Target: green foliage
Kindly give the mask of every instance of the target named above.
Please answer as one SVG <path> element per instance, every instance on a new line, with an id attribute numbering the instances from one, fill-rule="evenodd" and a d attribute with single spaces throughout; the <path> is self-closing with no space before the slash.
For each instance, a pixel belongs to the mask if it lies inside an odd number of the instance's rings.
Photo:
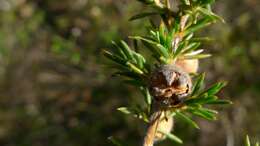
<path id="1" fill-rule="evenodd" d="M 169 139 L 177 143 L 182 144 L 183 144 L 183 142 L 180 138 L 175 135 L 171 133 L 163 132 L 165 131 L 158 131 L 163 134 Z"/>
<path id="2" fill-rule="evenodd" d="M 148 26 L 156 29 L 158 25 L 158 19 L 166 10 L 156 11 L 151 5 L 142 7 L 142 3 L 126 0 L 65 0 L 61 1 L 53 0 L 34 1 L 30 0 L 0 0 L 0 87 L 1 93 L 0 97 L 1 129 L 0 140 L 2 146 L 9 145 L 28 146 L 32 145 L 43 146 L 47 145 L 56 146 L 82 146 L 113 145 L 105 139 L 111 134 L 129 145 L 134 146 L 141 143 L 136 140 L 142 138 L 142 121 L 132 116 L 126 116 L 114 110 L 121 106 L 132 107 L 136 104 L 142 105 L 142 110 L 148 110 L 146 102 L 142 97 L 146 88 L 134 88 L 133 84 L 142 86 L 140 81 L 134 81 L 128 78 L 123 78 L 123 83 L 111 76 L 111 68 L 103 68 L 104 59 L 100 55 L 101 48 L 111 47 L 111 40 L 125 39 L 128 35 L 145 34 L 143 27 L 149 25 L 150 17 L 153 21 L 154 26 Z M 219 23 L 207 29 L 201 29 L 203 33 L 195 32 L 190 39 L 191 42 L 200 43 L 198 49 L 204 49 L 204 53 L 209 53 L 215 55 L 209 60 L 204 60 L 200 62 L 201 69 L 207 73 L 207 80 L 212 84 L 219 78 L 232 81 L 224 88 L 225 92 L 216 95 L 231 97 L 234 104 L 218 114 L 223 114 L 219 120 L 210 124 L 201 124 L 201 129 L 207 126 L 211 131 L 204 130 L 198 131 L 187 124 L 185 120 L 180 117 L 176 116 L 176 125 L 173 133 L 184 140 L 184 145 L 194 146 L 198 142 L 202 145 L 216 146 L 225 145 L 226 130 L 233 131 L 233 135 L 236 145 L 240 146 L 244 145 L 244 130 L 250 132 L 251 145 L 255 145 L 255 139 L 259 139 L 260 119 L 260 97 L 259 71 L 260 61 L 259 57 L 260 51 L 260 29 L 259 25 L 260 1 L 256 0 L 229 0 L 225 1 L 217 1 L 212 8 L 227 19 L 225 24 Z M 147 62 L 151 62 L 150 54 L 142 43 L 136 40 L 137 48 L 130 44 L 131 49 L 141 51 Z M 154 12 L 159 14 L 149 16 L 129 22 L 127 17 L 143 12 Z M 165 146 L 176 145 L 168 140 L 158 144 Z M 186 111 L 181 113 L 194 120 L 194 116 Z M 209 134 L 213 136 L 201 141 L 204 136 Z M 230 125 L 221 123 L 224 121 L 231 122 L 230 128 L 226 129 Z M 132 86 L 123 86 L 124 82 Z M 190 0 L 183 0 L 190 4 Z M 195 119 L 201 123 L 201 119 Z M 212 36 L 214 40 L 207 37 Z M 212 108 L 209 104 L 205 106 Z M 140 89 L 142 94 L 137 91 Z M 205 5 L 204 8 L 210 8 Z"/>
<path id="3" fill-rule="evenodd" d="M 148 88 L 149 75 L 151 74 L 151 68 L 155 68 L 157 64 L 169 64 L 174 62 L 179 59 L 200 59 L 209 57 L 212 55 L 205 53 L 201 53 L 205 50 L 199 48 L 204 40 L 210 40 L 207 38 L 195 37 L 195 32 L 219 20 L 223 21 L 222 18 L 211 11 L 210 6 L 214 1 L 212 0 L 181 0 L 182 3 L 177 11 L 170 8 L 166 1 L 165 4 L 158 1 L 151 1 L 139 0 L 154 9 L 150 12 L 142 12 L 130 18 L 130 20 L 135 20 L 155 15 L 159 15 L 162 20 L 159 25 L 155 25 L 151 20 L 151 26 L 147 28 L 149 34 L 145 36 L 129 36 L 130 39 L 134 40 L 134 45 L 137 50 L 144 46 L 151 52 L 151 56 L 155 59 L 148 61 L 139 53 L 130 48 L 123 40 L 118 44 L 112 42 L 113 45 L 116 51 L 112 52 L 104 51 L 104 55 L 113 62 L 118 65 L 116 74 L 124 76 L 131 80 L 126 80 L 126 82 L 140 89 L 144 96 L 144 100 L 147 106 L 140 106 L 139 108 L 130 108 L 122 107 L 117 109 L 123 113 L 130 114 L 148 123 L 148 118 L 150 114 L 151 104 L 153 99 L 150 94 Z M 217 111 L 204 106 L 206 105 L 225 104 L 232 104 L 229 100 L 220 99 L 216 94 L 227 84 L 224 82 L 218 82 L 207 89 L 203 91 L 203 85 L 205 77 L 205 73 L 203 73 L 198 75 L 193 87 L 191 95 L 185 100 L 180 108 L 172 108 L 172 115 L 176 115 L 197 129 L 200 127 L 187 115 L 187 113 L 209 120 L 216 120 Z M 183 143 L 180 139 L 174 135 L 160 131 L 168 137 L 178 143 Z M 142 46 L 137 43 L 136 41 L 142 42 Z M 140 107 L 145 107 L 145 109 Z"/>
<path id="4" fill-rule="evenodd" d="M 250 139 L 248 135 L 247 134 L 245 142 L 245 146 L 255 146 L 259 146 L 259 142 L 256 142 L 255 145 L 253 145 L 250 141 Z"/>

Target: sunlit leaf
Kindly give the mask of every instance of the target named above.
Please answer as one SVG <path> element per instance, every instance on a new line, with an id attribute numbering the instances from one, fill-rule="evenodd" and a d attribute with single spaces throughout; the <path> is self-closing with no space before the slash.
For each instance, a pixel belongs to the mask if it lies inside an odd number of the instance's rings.
<path id="1" fill-rule="evenodd" d="M 126 62 L 126 64 L 130 69 L 132 71 L 139 74 L 144 74 L 144 72 L 133 64 L 129 62 Z"/>
<path id="2" fill-rule="evenodd" d="M 139 40 L 144 41 L 153 45 L 157 47 L 155 48 L 158 48 L 158 50 L 162 56 L 166 57 L 167 59 L 169 56 L 167 49 L 168 48 L 166 48 L 160 44 L 150 39 L 145 38 L 140 36 L 131 36 L 130 38 Z"/>
<path id="3" fill-rule="evenodd" d="M 146 88 L 142 88 L 142 92 L 145 97 L 145 100 L 148 105 L 151 105 L 152 101 L 152 96 L 150 94 L 149 89 L 145 87 Z"/>
<path id="4" fill-rule="evenodd" d="M 184 114 L 180 112 L 176 112 L 176 115 L 191 125 L 195 128 L 200 129 L 196 122 L 191 119 L 191 118 Z"/>
<path id="5" fill-rule="evenodd" d="M 136 107 L 123 107 L 117 108 L 117 110 L 127 115 L 131 115 L 136 118 L 141 119 L 145 122 L 148 122 L 149 121 L 148 117 L 144 111 L 139 107 L 138 106 Z"/>
<path id="6" fill-rule="evenodd" d="M 187 59 L 202 59 L 206 58 L 211 57 L 211 54 L 200 54 L 196 55 L 188 56 L 190 55 L 184 55 L 184 58 Z"/>
<path id="7" fill-rule="evenodd" d="M 210 95 L 214 95 L 220 91 L 224 86 L 226 86 L 227 83 L 225 82 L 219 82 L 215 84 L 205 91 Z"/>
<path id="8" fill-rule="evenodd" d="M 200 74 L 197 78 L 197 79 L 194 83 L 191 95 L 192 96 L 199 92 L 202 88 L 205 77 L 205 73 Z"/>
<path id="9" fill-rule="evenodd" d="M 194 42 L 192 43 L 191 43 L 182 50 L 183 54 L 185 54 L 190 52 L 198 48 L 201 44 L 198 42 Z"/>
<path id="10" fill-rule="evenodd" d="M 120 47 L 113 41 L 112 40 L 112 44 L 114 48 L 116 48 L 117 53 L 118 51 L 119 57 L 120 55 L 123 59 L 127 60 L 127 57 L 121 48 L 122 47 Z"/>
<path id="11" fill-rule="evenodd" d="M 121 41 L 121 46 L 123 47 L 121 47 L 126 56 L 127 56 L 128 60 L 134 60 L 133 54 L 131 49 L 130 48 L 126 43 L 127 42 L 125 42 L 121 40 L 120 43 Z"/>
<path id="12" fill-rule="evenodd" d="M 192 25 L 188 28 L 187 29 L 185 32 L 185 34 L 189 34 L 198 30 L 209 25 L 210 23 L 211 25 L 212 20 L 208 18 L 201 18 L 201 19 L 197 21 L 197 23 Z"/>
<path id="13" fill-rule="evenodd" d="M 250 140 L 248 135 L 247 134 L 246 139 L 245 146 L 251 146 Z"/>
<path id="14" fill-rule="evenodd" d="M 163 132 L 165 131 L 158 131 L 163 134 L 169 139 L 177 143 L 182 144 L 183 144 L 183 142 L 180 138 L 175 135 L 171 133 Z"/>
<path id="15" fill-rule="evenodd" d="M 197 116 L 204 118 L 208 120 L 216 120 L 215 114 L 217 114 L 217 112 L 215 111 L 203 108 L 193 108 L 189 107 L 188 111 Z"/>
<path id="16" fill-rule="evenodd" d="M 205 8 L 199 7 L 198 6 L 197 10 L 202 13 L 212 18 L 213 19 L 222 20 L 220 21 L 224 22 L 224 19 L 219 16 L 215 14 L 211 11 Z"/>

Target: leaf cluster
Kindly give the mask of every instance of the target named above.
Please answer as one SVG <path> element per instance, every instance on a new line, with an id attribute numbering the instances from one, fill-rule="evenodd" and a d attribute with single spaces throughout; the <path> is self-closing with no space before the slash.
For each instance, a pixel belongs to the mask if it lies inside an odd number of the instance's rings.
<path id="1" fill-rule="evenodd" d="M 259 142 L 256 142 L 255 145 L 253 145 L 250 141 L 250 139 L 248 135 L 247 134 L 245 142 L 245 146 L 255 146 L 259 146 Z"/>
<path id="2" fill-rule="evenodd" d="M 211 39 L 204 37 L 196 37 L 195 32 L 219 20 L 224 21 L 221 17 L 212 12 L 211 5 L 215 0 L 180 0 L 177 11 L 170 7 L 169 0 L 165 0 L 164 3 L 159 0 L 138 0 L 152 9 L 152 10 L 139 13 L 130 18 L 131 21 L 156 15 L 160 16 L 161 20 L 160 24 L 156 25 L 150 18 L 150 25 L 148 28 L 148 35 L 142 36 L 130 36 L 134 43 L 134 48 L 142 48 L 144 47 L 150 51 L 153 58 L 153 61 L 147 61 L 143 55 L 130 47 L 124 40 L 117 43 L 111 42 L 115 50 L 114 52 L 104 51 L 104 55 L 113 62 L 117 70 L 114 75 L 124 76 L 125 78 L 124 82 L 139 88 L 144 97 L 145 106 L 120 107 L 118 110 L 125 114 L 130 115 L 136 118 L 141 119 L 145 122 L 149 122 L 148 118 L 150 114 L 153 97 L 150 95 L 148 87 L 149 77 L 153 69 L 159 64 L 170 64 L 179 59 L 202 59 L 210 56 L 210 54 L 204 53 L 204 50 L 200 48 L 202 43 Z M 220 99 L 216 94 L 227 84 L 224 82 L 219 82 L 203 90 L 205 75 L 203 72 L 202 74 L 196 75 L 191 95 L 184 101 L 180 107 L 171 109 L 171 115 L 179 117 L 194 127 L 199 128 L 195 121 L 193 121 L 190 115 L 194 115 L 209 120 L 215 120 L 218 112 L 215 110 L 208 108 L 208 105 L 217 105 L 232 104 L 229 100 Z M 165 133 L 161 131 L 167 137 L 178 143 L 182 143 L 181 139 L 170 133 Z"/>

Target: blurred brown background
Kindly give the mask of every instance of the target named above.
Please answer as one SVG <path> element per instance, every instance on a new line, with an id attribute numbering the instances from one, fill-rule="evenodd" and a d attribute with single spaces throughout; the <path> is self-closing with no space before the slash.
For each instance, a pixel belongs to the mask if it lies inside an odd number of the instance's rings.
<path id="1" fill-rule="evenodd" d="M 128 86 L 122 86 L 122 82 L 117 78 L 110 77 L 112 73 L 109 68 L 105 67 L 106 61 L 99 52 L 104 48 L 110 48 L 110 40 L 127 39 L 128 35 L 140 34 L 145 33 L 145 26 L 147 26 L 147 20 L 130 22 L 128 20 L 131 15 L 135 14 L 143 9 L 142 5 L 134 0 L 0 0 L 0 146 L 99 146 L 112 145 L 106 138 L 112 135 L 124 141 L 130 146 L 138 145 L 141 141 L 145 129 L 143 123 L 131 117 L 127 117 L 116 111 L 117 107 L 140 103 L 141 95 L 136 89 Z M 207 84 L 220 80 L 229 80 L 228 86 L 221 92 L 221 96 L 229 98 L 235 103 L 231 106 L 227 106 L 221 109 L 219 120 L 215 122 L 210 122 L 196 118 L 202 130 L 196 130 L 184 123 L 177 121 L 174 133 L 184 140 L 184 146 L 241 146 L 245 135 L 249 134 L 253 140 L 260 139 L 260 42 L 260 0 L 217 0 L 214 9 L 217 13 L 225 18 L 226 24 L 219 23 L 212 26 L 203 31 L 201 35 L 208 35 L 216 40 L 203 46 L 207 51 L 214 54 L 213 58 L 202 60 L 199 70 L 207 73 Z M 178 145 L 170 141 L 164 141 L 157 146 L 169 146 Z"/>

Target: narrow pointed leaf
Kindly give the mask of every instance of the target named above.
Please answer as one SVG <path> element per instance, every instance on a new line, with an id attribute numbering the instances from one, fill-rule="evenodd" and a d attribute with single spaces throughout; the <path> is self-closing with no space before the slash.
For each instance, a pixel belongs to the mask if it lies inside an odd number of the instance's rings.
<path id="1" fill-rule="evenodd" d="M 173 141 L 180 144 L 183 144 L 183 142 L 180 138 L 173 134 L 162 131 L 158 131 L 163 134 L 168 138 Z"/>
<path id="2" fill-rule="evenodd" d="M 232 104 L 232 102 L 228 100 L 215 100 L 213 101 L 209 101 L 205 104 L 222 104 L 220 105 L 227 104 Z"/>
<path id="3" fill-rule="evenodd" d="M 193 38 L 189 41 L 194 42 L 205 42 L 214 41 L 214 39 L 207 37 L 196 37 L 198 38 Z"/>
<path id="4" fill-rule="evenodd" d="M 117 50 L 118 53 L 117 54 L 123 58 L 125 60 L 127 60 L 127 57 L 124 52 L 122 48 L 117 45 L 113 40 L 112 43 L 113 47 Z"/>
<path id="5" fill-rule="evenodd" d="M 197 49 L 200 45 L 201 44 L 197 42 L 193 42 L 195 43 L 192 43 L 187 46 L 182 50 L 183 54 L 185 54 Z"/>
<path id="6" fill-rule="evenodd" d="M 208 93 L 210 95 L 214 95 L 220 91 L 224 86 L 226 86 L 227 83 L 225 82 L 219 82 L 215 84 L 208 89 L 207 89 L 206 93 Z"/>
<path id="7" fill-rule="evenodd" d="M 179 44 L 178 48 L 174 51 L 173 56 L 173 58 L 177 58 L 181 53 L 183 49 L 185 44 L 184 43 L 180 43 L 182 44 Z"/>
<path id="8" fill-rule="evenodd" d="M 247 134 L 246 139 L 245 146 L 251 146 L 250 140 L 248 135 Z"/>
<path id="9" fill-rule="evenodd" d="M 215 114 L 216 114 L 215 110 L 214 112 L 204 108 L 189 108 L 189 111 L 193 114 L 200 117 L 204 118 L 208 120 L 216 120 Z"/>
<path id="10" fill-rule="evenodd" d="M 184 58 L 187 59 L 202 59 L 206 58 L 211 57 L 211 54 L 197 54 L 199 55 L 187 56 L 189 55 L 184 55 Z"/>
<path id="11" fill-rule="evenodd" d="M 133 56 L 135 59 L 137 63 L 137 66 L 141 69 L 143 69 L 146 61 L 145 62 L 145 58 L 140 54 L 135 52 L 133 52 Z"/>
<path id="12" fill-rule="evenodd" d="M 161 55 L 167 58 L 169 57 L 169 56 L 168 52 L 166 48 L 160 44 L 154 41 L 153 40 L 138 36 L 132 36 L 134 37 L 130 37 L 130 38 L 144 41 L 153 45 L 157 47 L 159 52 L 160 52 Z"/>
<path id="13" fill-rule="evenodd" d="M 138 74 L 144 74 L 144 72 L 133 64 L 129 62 L 126 63 L 126 64 L 130 69 L 132 71 Z"/>
<path id="14" fill-rule="evenodd" d="M 117 110 L 125 114 L 131 114 L 132 112 L 128 109 L 130 108 L 124 107 L 119 107 L 121 108 L 117 108 Z"/>
<path id="15" fill-rule="evenodd" d="M 152 96 L 151 96 L 148 88 L 145 88 L 144 90 L 145 100 L 148 105 L 151 105 L 152 101 Z"/>
<path id="16" fill-rule="evenodd" d="M 185 104 L 189 105 L 200 104 L 208 104 L 213 102 L 217 100 L 217 97 L 215 96 L 208 96 L 208 94 L 204 94 L 198 97 L 194 96 L 196 97 L 189 99 L 185 101 Z"/>
<path id="17" fill-rule="evenodd" d="M 224 22 L 225 22 L 224 19 L 219 16 L 215 14 L 211 11 L 205 8 L 199 7 L 198 6 L 197 10 L 204 14 L 205 15 L 206 15 L 212 18 L 212 19 L 216 19 L 221 21 Z"/>
<path id="18" fill-rule="evenodd" d="M 185 32 L 185 34 L 189 34 L 198 30 L 209 25 L 212 21 L 211 19 L 207 18 L 203 18 L 199 20 L 198 20 L 196 24 L 191 25 Z"/>
<path id="19" fill-rule="evenodd" d="M 126 43 L 127 42 L 125 42 L 121 40 L 120 43 L 121 41 L 121 47 L 122 45 L 121 49 L 122 48 L 125 54 L 129 60 L 134 60 L 133 54 L 132 51 Z"/>
<path id="20" fill-rule="evenodd" d="M 199 92 L 202 88 L 205 77 L 205 73 L 201 74 L 200 74 L 194 84 L 193 87 L 191 95 L 194 95 Z"/>
<path id="21" fill-rule="evenodd" d="M 125 61 L 118 56 L 114 54 L 113 54 L 110 52 L 104 50 L 103 52 L 104 56 L 118 64 L 123 65 L 125 65 L 126 61 Z"/>
<path id="22" fill-rule="evenodd" d="M 200 129 L 196 122 L 191 119 L 191 118 L 184 114 L 180 112 L 176 112 L 176 115 L 181 118 L 185 121 L 191 125 L 195 128 Z"/>
<path id="23" fill-rule="evenodd" d="M 123 107 L 117 108 L 117 110 L 125 114 L 130 115 L 131 115 L 135 118 L 137 118 L 143 120 L 144 122 L 148 122 L 148 120 L 149 122 L 148 117 L 145 112 L 143 112 L 141 108 L 137 106 L 138 107 Z"/>

